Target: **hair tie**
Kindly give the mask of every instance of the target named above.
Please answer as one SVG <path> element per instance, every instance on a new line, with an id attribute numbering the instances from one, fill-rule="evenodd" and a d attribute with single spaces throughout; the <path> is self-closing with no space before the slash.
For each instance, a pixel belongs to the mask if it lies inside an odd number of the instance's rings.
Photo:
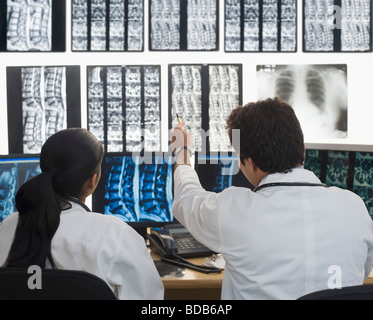
<path id="1" fill-rule="evenodd" d="M 46 174 L 50 175 L 51 179 L 54 180 L 56 179 L 58 175 L 57 170 L 53 167 L 51 167 L 44 171 L 44 173 L 48 173 Z"/>

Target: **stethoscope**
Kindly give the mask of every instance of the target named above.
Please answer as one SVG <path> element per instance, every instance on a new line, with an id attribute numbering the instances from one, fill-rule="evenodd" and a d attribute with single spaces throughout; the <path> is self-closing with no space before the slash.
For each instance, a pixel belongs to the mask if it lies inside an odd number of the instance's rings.
<path id="1" fill-rule="evenodd" d="M 290 182 L 276 182 L 272 183 L 269 183 L 261 185 L 255 188 L 254 188 L 253 192 L 256 192 L 265 188 L 274 187 L 289 186 L 293 186 L 297 187 L 298 186 L 317 187 L 327 187 L 325 184 L 317 183 Z"/>
<path id="2" fill-rule="evenodd" d="M 66 200 L 73 202 L 79 205 L 84 208 L 87 212 L 91 212 L 90 208 L 87 207 L 89 206 L 87 206 L 77 198 L 70 196 L 65 198 L 67 199 Z"/>

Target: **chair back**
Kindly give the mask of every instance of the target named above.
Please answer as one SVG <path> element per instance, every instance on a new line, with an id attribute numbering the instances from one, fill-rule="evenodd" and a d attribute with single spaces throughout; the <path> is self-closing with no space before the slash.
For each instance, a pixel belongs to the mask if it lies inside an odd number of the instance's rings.
<path id="1" fill-rule="evenodd" d="M 0 268 L 0 300 L 116 300 L 116 297 L 106 282 L 97 276 L 82 271 L 47 269 L 40 269 L 40 276 L 37 271 L 28 273 L 28 268 Z"/>
<path id="2" fill-rule="evenodd" d="M 361 285 L 346 287 L 339 289 L 328 289 L 319 291 L 302 296 L 297 300 L 373 300 L 373 284 L 364 284 L 366 285 Z"/>

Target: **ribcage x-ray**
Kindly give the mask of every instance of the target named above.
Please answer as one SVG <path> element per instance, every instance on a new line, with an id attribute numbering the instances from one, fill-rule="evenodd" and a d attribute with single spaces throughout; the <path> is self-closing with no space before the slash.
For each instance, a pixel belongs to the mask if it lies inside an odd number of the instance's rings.
<path id="1" fill-rule="evenodd" d="M 28 180 L 37 175 L 41 172 L 39 165 L 39 159 L 33 158 L 2 158 L 0 161 L 0 223 L 7 217 L 13 213 L 17 211 L 15 205 L 15 196 L 20 186 Z"/>
<path id="2" fill-rule="evenodd" d="M 258 99 L 264 99 L 277 96 L 289 104 L 293 107 L 302 127 L 306 142 L 323 139 L 342 138 L 347 138 L 347 65 L 259 65 L 257 69 L 258 93 Z"/>
<path id="3" fill-rule="evenodd" d="M 72 0 L 72 47 L 73 51 L 143 51 L 143 42 L 144 26 L 143 22 L 144 8 L 144 0 L 90 0 L 86 1 L 78 0 Z"/>
<path id="4" fill-rule="evenodd" d="M 120 152 L 127 151 L 131 152 L 148 151 L 160 151 L 160 74 L 160 66 L 103 66 L 101 67 L 88 67 L 88 128 L 99 140 L 105 147 L 108 152 Z"/>
<path id="5" fill-rule="evenodd" d="M 217 37 L 218 31 L 218 0 L 150 0 L 150 50 L 218 50 L 218 41 Z"/>
<path id="6" fill-rule="evenodd" d="M 104 185 L 104 198 L 97 199 L 97 197 L 101 197 L 100 188 L 98 194 L 94 194 L 93 203 L 99 207 L 104 201 L 104 214 L 114 215 L 126 222 L 169 222 L 173 221 L 172 214 L 172 162 L 170 157 L 156 156 L 147 158 L 141 160 L 139 156 L 125 155 L 117 155 L 115 156 L 107 156 L 104 160 L 104 167 L 102 181 Z"/>
<path id="7" fill-rule="evenodd" d="M 323 1 L 317 0 L 304 0 L 304 51 L 311 52 L 359 52 L 372 51 L 371 29 L 372 25 L 371 17 L 372 13 L 372 0 L 342 0 L 337 2 L 332 0 Z"/>
<path id="8" fill-rule="evenodd" d="M 186 124 L 186 128 L 191 131 L 194 137 L 194 143 L 193 148 L 197 151 L 227 151 L 231 150 L 229 139 L 225 128 L 226 124 L 226 120 L 232 109 L 236 108 L 241 102 L 241 65 L 172 65 L 170 68 L 170 116 L 170 127 L 174 127 L 177 123 L 177 114 Z"/>
<path id="9" fill-rule="evenodd" d="M 280 1 L 274 0 L 225 0 L 225 50 L 228 52 L 235 52 L 239 51 L 244 52 L 272 51 L 285 52 L 291 52 L 296 51 L 297 23 L 297 5 L 296 0 L 284 0 Z"/>

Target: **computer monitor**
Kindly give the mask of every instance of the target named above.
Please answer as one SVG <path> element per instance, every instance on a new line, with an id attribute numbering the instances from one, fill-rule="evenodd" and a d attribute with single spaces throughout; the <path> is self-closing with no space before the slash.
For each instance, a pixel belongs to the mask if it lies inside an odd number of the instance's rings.
<path id="1" fill-rule="evenodd" d="M 306 159 L 304 167 L 313 172 L 320 180 L 328 186 L 334 186 L 349 190 L 360 196 L 364 202 L 370 215 L 373 220 L 373 152 L 356 151 L 336 150 L 308 149 L 306 152 Z"/>
<path id="2" fill-rule="evenodd" d="M 246 178 L 239 167 L 238 156 L 234 153 L 230 152 L 204 153 L 200 153 L 196 153 L 195 158 L 195 169 L 200 180 L 202 186 L 205 190 L 218 193 L 231 186 L 250 188 L 253 191 L 254 187 Z"/>
<path id="3" fill-rule="evenodd" d="M 10 215 L 16 211 L 15 202 L 15 196 L 20 186 L 27 181 L 41 172 L 39 164 L 39 157 L 34 155 L 30 156 L 24 155 L 8 155 L 6 156 L 0 156 L 0 223 Z"/>
<path id="4" fill-rule="evenodd" d="M 147 227 L 161 226 L 173 222 L 172 208 L 173 194 L 173 159 L 171 153 L 155 152 L 142 154 L 138 153 L 128 153 L 106 154 L 103 160 L 102 165 L 101 178 L 98 186 L 92 197 L 92 207 L 93 211 L 115 216 L 132 226 L 141 234 L 146 231 Z"/>

